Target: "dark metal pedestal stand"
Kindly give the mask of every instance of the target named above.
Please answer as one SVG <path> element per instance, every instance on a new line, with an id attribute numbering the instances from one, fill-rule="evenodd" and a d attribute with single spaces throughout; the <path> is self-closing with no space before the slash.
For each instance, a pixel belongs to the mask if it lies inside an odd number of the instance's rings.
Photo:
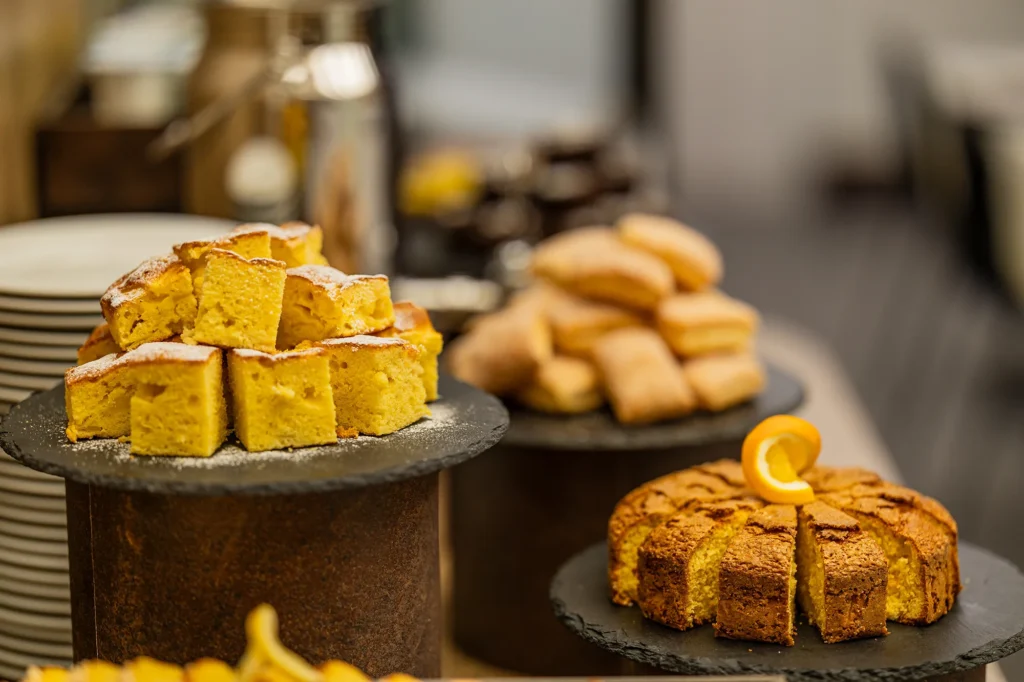
<path id="1" fill-rule="evenodd" d="M 551 578 L 566 559 L 606 534 L 608 518 L 616 502 L 631 489 L 659 475 L 718 458 L 738 458 L 743 437 L 760 420 L 772 414 L 791 411 L 803 401 L 802 387 L 793 377 L 771 367 L 767 390 L 755 401 L 717 415 L 700 415 L 671 423 L 641 428 L 622 427 L 605 411 L 577 417 L 554 417 L 514 410 L 507 437 L 486 456 L 452 471 L 453 621 L 455 642 L 467 654 L 498 667 L 534 675 L 584 676 L 622 674 L 622 660 L 574 636 L 551 617 L 548 590 Z"/>
<path id="2" fill-rule="evenodd" d="M 233 663 L 244 652 L 244 617 L 257 603 L 268 602 L 279 611 L 284 642 L 314 663 L 334 658 L 349 661 L 376 677 L 401 670 L 422 677 L 440 677 L 441 612 L 438 545 L 438 471 L 468 460 L 498 442 L 507 427 L 507 413 L 497 400 L 463 384 L 442 379 L 442 399 L 432 405 L 434 416 L 388 437 L 344 440 L 335 445 L 275 453 L 247 453 L 230 444 L 210 459 L 128 457 L 128 446 L 112 440 L 73 445 L 63 436 L 64 406 L 62 388 L 32 397 L 14 408 L 3 425 L 2 448 L 28 466 L 66 478 L 75 660 L 97 657 L 118 662 L 144 654 L 179 664 L 210 655 Z"/>
<path id="3" fill-rule="evenodd" d="M 616 607 L 607 596 L 607 550 L 604 542 L 589 548 L 567 561 L 551 583 L 550 594 L 555 613 L 568 629 L 599 647 L 647 667 L 687 675 L 784 675 L 789 682 L 909 681 L 946 682 L 982 682 L 985 678 L 985 666 L 1024 648 L 1024 575 L 1008 561 L 964 541 L 959 546 L 961 574 L 965 586 L 951 612 L 926 628 L 888 623 L 889 636 L 824 645 L 815 628 L 799 617 L 795 647 L 715 638 L 711 625 L 680 632 L 644 619 L 637 607 Z"/>

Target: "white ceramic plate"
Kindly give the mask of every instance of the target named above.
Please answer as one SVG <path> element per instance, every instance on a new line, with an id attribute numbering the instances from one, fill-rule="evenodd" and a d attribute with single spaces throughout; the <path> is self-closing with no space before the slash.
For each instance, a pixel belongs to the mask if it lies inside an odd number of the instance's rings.
<path id="1" fill-rule="evenodd" d="M 4 648 L 0 647 L 0 661 L 8 665 L 24 668 L 32 665 L 45 666 L 66 667 L 71 663 L 70 659 L 64 660 L 21 654 L 9 651 Z M 17 677 L 16 679 L 21 679 L 21 677 Z"/>
<path id="2" fill-rule="evenodd" d="M 75 362 L 68 362 L 33 360 L 16 359 L 0 356 L 0 371 L 22 374 L 35 375 L 58 379 L 63 378 L 65 372 L 69 367 L 74 366 Z"/>
<path id="3" fill-rule="evenodd" d="M 51 511 L 51 512 L 27 509 L 0 504 L 0 520 L 39 527 L 44 526 L 66 530 L 66 517 L 64 512 Z"/>
<path id="4" fill-rule="evenodd" d="M 19 553 L 30 555 L 60 557 L 66 562 L 68 554 L 68 544 L 64 541 L 55 541 L 33 540 L 12 536 L 0 533 L 0 551 Z"/>
<path id="5" fill-rule="evenodd" d="M 61 299 L 24 297 L 4 295 L 0 294 L 0 310 L 11 312 L 18 312 L 42 314 L 71 315 L 99 315 L 101 311 L 98 299 Z"/>
<path id="6" fill-rule="evenodd" d="M 0 386 L 0 401 L 15 403 L 21 402 L 27 398 L 32 394 L 32 390 L 9 388 Z"/>
<path id="7" fill-rule="evenodd" d="M 49 600 L 11 594 L 0 589 L 0 606 L 43 615 L 71 616 L 70 599 L 58 600 Z"/>
<path id="8" fill-rule="evenodd" d="M 25 671 L 23 667 L 10 666 L 2 663 L 0 663 L 0 679 L 19 680 L 23 678 Z"/>
<path id="9" fill-rule="evenodd" d="M 66 659 L 49 657 L 27 654 L 9 650 L 5 647 L 0 647 L 0 660 L 9 665 L 22 667 L 26 667 L 34 665 L 39 666 L 47 666 L 66 667 L 71 663 L 71 659 Z"/>
<path id="10" fill-rule="evenodd" d="M 77 346 L 44 346 L 0 341 L 0 355 L 12 359 L 46 360 L 59 361 L 70 366 L 77 362 Z"/>
<path id="11" fill-rule="evenodd" d="M 0 634 L 0 647 L 18 653 L 62 659 L 72 659 L 72 647 L 68 645 L 45 642 L 39 642 L 22 638 Z"/>
<path id="12" fill-rule="evenodd" d="M 120 214 L 79 216 L 34 221 L 4 228 L 0 233 L 0 292 L 9 295 L 58 298 L 98 298 L 114 280 L 150 257 L 169 252 L 174 243 L 212 237 L 230 230 L 235 223 L 202 217 L 170 214 Z"/>
<path id="13" fill-rule="evenodd" d="M 11 565 L 0 561 L 0 577 L 6 582 L 16 582 L 20 585 L 32 584 L 65 590 L 69 590 L 69 576 L 67 571 L 56 571 L 38 570 L 21 566 Z"/>
<path id="14" fill-rule="evenodd" d="M 90 332 L 98 325 L 104 321 L 101 315 L 40 315 L 29 313 L 11 312 L 0 309 L 0 324 L 30 330 L 65 330 L 69 331 L 76 330 Z"/>
<path id="15" fill-rule="evenodd" d="M 29 390 L 47 390 L 61 382 L 61 377 L 53 377 L 30 375 L 0 371 L 0 385 L 11 388 Z"/>
<path id="16" fill-rule="evenodd" d="M 0 620 L 0 634 L 21 638 L 26 638 L 34 641 L 70 645 L 71 643 L 71 633 L 63 629 L 37 628 L 31 628 L 27 626 L 13 624 Z"/>
<path id="17" fill-rule="evenodd" d="M 28 480 L 6 476 L 0 471 L 0 491 L 12 492 L 28 496 L 45 496 L 53 498 L 60 498 L 62 503 L 65 492 L 63 481 Z"/>
<path id="18" fill-rule="evenodd" d="M 21 537 L 26 539 L 65 543 L 67 542 L 67 534 L 66 527 L 41 525 L 14 522 L 0 518 L 0 533 L 11 536 Z"/>
<path id="19" fill-rule="evenodd" d="M 25 479 L 35 481 L 62 482 L 63 479 L 44 473 L 38 472 L 12 460 L 9 459 L 5 452 L 0 460 L 0 476 L 5 476 Z"/>
<path id="20" fill-rule="evenodd" d="M 7 589 L 14 590 L 20 595 L 38 597 L 43 599 L 63 601 L 70 601 L 70 588 L 66 586 L 38 584 L 25 581 L 16 581 L 4 579 L 4 584 L 8 585 Z"/>
<path id="21" fill-rule="evenodd" d="M 71 622 L 69 617 L 54 616 L 48 616 L 29 613 L 18 610 L 0 606 L 0 621 L 4 621 L 13 625 L 21 625 L 28 627 L 61 631 L 70 631 L 71 627 Z"/>
<path id="22" fill-rule="evenodd" d="M 66 510 L 63 494 L 59 497 L 41 496 L 30 494 L 26 495 L 18 492 L 13 492 L 0 489 L 0 507 L 18 508 L 28 510 L 64 514 Z"/>
<path id="23" fill-rule="evenodd" d="M 88 337 L 88 332 L 66 332 L 29 330 L 0 326 L 0 341 L 11 343 L 48 346 L 69 346 L 77 349 Z"/>
<path id="24" fill-rule="evenodd" d="M 60 556 L 13 552 L 5 549 L 2 552 L 5 562 L 12 566 L 31 569 L 38 569 L 55 572 L 68 572 L 68 558 Z"/>

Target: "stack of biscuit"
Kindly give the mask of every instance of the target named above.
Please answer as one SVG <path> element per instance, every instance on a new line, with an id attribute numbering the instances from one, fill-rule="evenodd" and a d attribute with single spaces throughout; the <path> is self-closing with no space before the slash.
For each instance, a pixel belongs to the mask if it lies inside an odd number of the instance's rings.
<path id="1" fill-rule="evenodd" d="M 282 227 L 258 224 L 242 226 L 220 238 L 175 245 L 173 253 L 150 259 L 112 284 L 100 302 L 106 322 L 95 330 L 79 351 L 79 365 L 65 373 L 67 436 L 73 442 L 86 438 L 129 438 L 134 454 L 211 456 L 232 430 L 247 450 L 256 451 L 328 444 L 340 436 L 387 435 L 429 414 L 427 403 L 437 398 L 437 358 L 443 343 L 425 311 L 408 302 L 392 303 L 387 276 L 347 275 L 326 265 L 321 254 L 322 233 L 319 227 L 293 223 Z"/>
<path id="2" fill-rule="evenodd" d="M 765 387 L 765 371 L 752 349 L 760 318 L 754 308 L 717 290 L 723 274 L 722 258 L 716 246 L 702 234 L 674 220 L 654 215 L 632 214 L 623 217 L 614 227 L 591 227 L 560 234 L 541 243 L 534 252 L 530 268 L 536 283 L 513 296 L 504 310 L 474 320 L 465 335 L 452 344 L 447 365 L 455 376 L 497 395 L 516 398 L 530 408 L 554 414 L 576 414 L 597 409 L 607 401 L 621 424 L 647 424 L 681 417 L 700 409 L 719 412 L 751 399 Z"/>

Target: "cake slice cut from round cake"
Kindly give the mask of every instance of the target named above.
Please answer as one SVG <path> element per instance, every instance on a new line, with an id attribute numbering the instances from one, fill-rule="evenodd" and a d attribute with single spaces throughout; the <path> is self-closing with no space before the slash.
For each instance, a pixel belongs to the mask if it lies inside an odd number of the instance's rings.
<path id="1" fill-rule="evenodd" d="M 743 476 L 740 463 L 730 460 L 721 460 L 670 474 L 644 484 L 630 492 L 616 505 L 609 522 L 608 536 L 609 554 L 609 580 L 612 600 L 619 605 L 633 604 L 637 598 L 638 582 L 636 568 L 639 548 L 652 530 L 688 504 L 699 500 L 736 498 L 750 493 L 743 486 Z"/>
<path id="2" fill-rule="evenodd" d="M 798 600 L 809 621 L 818 628 L 824 641 L 828 643 L 887 634 L 885 622 L 886 610 L 887 568 L 885 555 L 875 541 L 862 529 L 854 518 L 820 501 L 816 501 L 799 508 L 797 544 Z"/>
<path id="3" fill-rule="evenodd" d="M 772 642 L 788 646 L 794 645 L 796 604 L 796 549 L 797 519 L 796 508 L 791 505 L 770 505 L 751 514 L 746 524 L 736 535 L 722 558 L 719 571 L 719 598 L 715 626 L 715 636 L 744 640 Z"/>
<path id="4" fill-rule="evenodd" d="M 696 502 L 684 512 L 674 515 L 652 531 L 639 549 L 637 569 L 639 584 L 637 602 L 647 618 L 671 627 L 685 629 L 714 620 L 719 600 L 719 570 L 721 561 L 732 539 L 743 526 L 750 514 L 765 505 L 760 499 L 749 498 Z"/>
<path id="5" fill-rule="evenodd" d="M 935 501 L 907 488 L 891 484 L 882 484 L 875 486 L 856 486 L 850 490 L 827 495 L 823 499 L 857 519 L 859 525 L 872 536 L 886 554 L 889 568 L 887 603 L 887 619 L 906 624 L 926 624 L 934 622 L 951 608 L 960 587 L 959 568 L 956 550 L 957 526 L 950 514 Z"/>

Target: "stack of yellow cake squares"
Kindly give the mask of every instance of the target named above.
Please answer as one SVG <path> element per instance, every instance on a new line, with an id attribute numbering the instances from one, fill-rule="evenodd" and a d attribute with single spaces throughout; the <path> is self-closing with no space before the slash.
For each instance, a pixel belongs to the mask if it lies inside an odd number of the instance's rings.
<path id="1" fill-rule="evenodd" d="M 220 238 L 175 245 L 173 253 L 152 258 L 114 282 L 100 301 L 105 320 L 78 351 L 78 366 L 65 373 L 67 438 L 129 438 L 134 454 L 210 456 L 218 450 L 232 428 L 246 450 L 258 451 L 335 443 L 338 436 L 387 435 L 430 414 L 426 404 L 437 398 L 437 359 L 443 343 L 425 311 L 408 302 L 392 303 L 387 276 L 346 275 L 324 264 L 321 228 L 293 222 L 284 226 L 247 224 Z"/>
<path id="2" fill-rule="evenodd" d="M 449 351 L 449 369 L 459 378 L 494 393 L 516 398 L 533 409 L 564 414 L 587 412 L 609 402 L 618 421 L 628 424 L 643 424 L 678 418 L 699 409 L 718 412 L 751 399 L 765 387 L 765 372 L 752 347 L 760 319 L 754 308 L 717 290 L 723 274 L 722 258 L 716 246 L 702 234 L 670 218 L 634 213 L 624 217 L 613 227 L 582 228 L 550 238 L 536 248 L 530 267 L 536 283 L 512 298 L 505 310 L 474 320 L 470 329 Z"/>

